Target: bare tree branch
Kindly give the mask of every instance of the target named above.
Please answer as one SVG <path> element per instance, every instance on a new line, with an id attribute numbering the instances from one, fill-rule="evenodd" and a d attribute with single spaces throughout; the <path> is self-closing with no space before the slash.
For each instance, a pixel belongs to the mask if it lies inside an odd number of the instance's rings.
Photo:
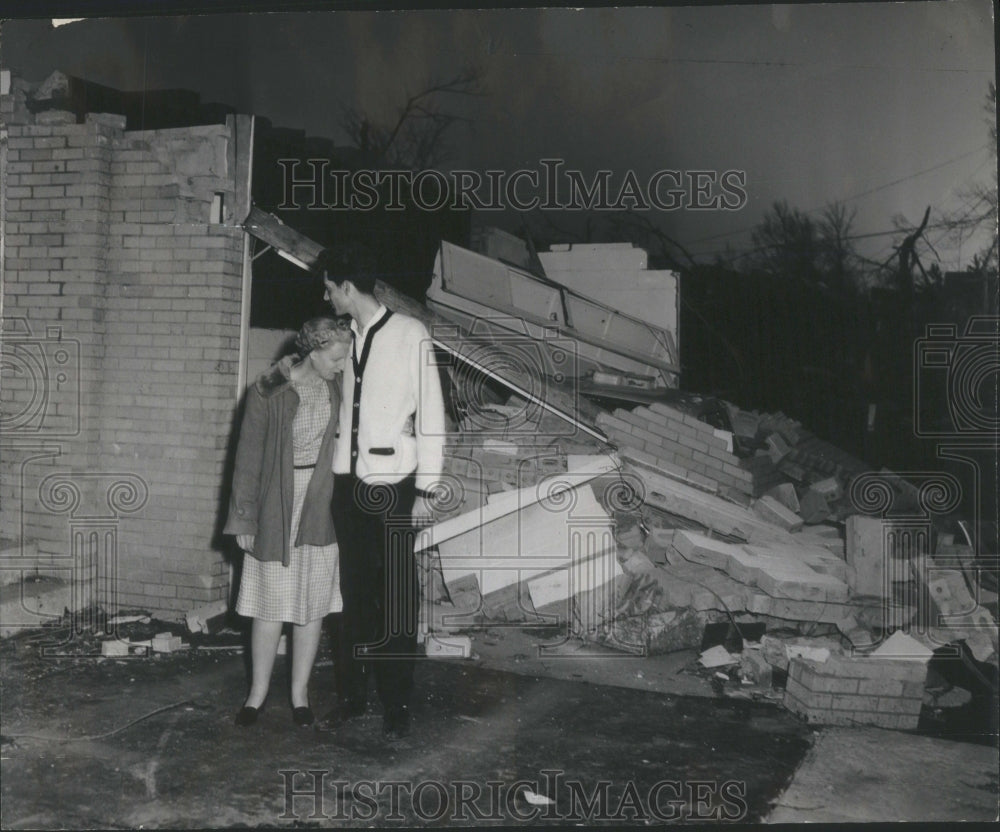
<path id="1" fill-rule="evenodd" d="M 440 164 L 450 158 L 445 135 L 457 123 L 472 123 L 470 119 L 443 109 L 436 99 L 445 96 L 475 97 L 483 95 L 480 73 L 475 67 L 467 67 L 449 79 L 435 82 L 408 97 L 398 112 L 394 123 L 388 127 L 376 125 L 364 111 L 344 106 L 341 111 L 341 126 L 352 142 L 359 149 L 362 164 L 373 167 L 389 166 L 413 170 L 426 169 Z"/>

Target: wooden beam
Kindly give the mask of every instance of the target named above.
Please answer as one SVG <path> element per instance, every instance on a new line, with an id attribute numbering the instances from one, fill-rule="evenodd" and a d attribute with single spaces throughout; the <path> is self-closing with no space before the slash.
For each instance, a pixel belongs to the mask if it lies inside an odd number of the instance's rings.
<path id="1" fill-rule="evenodd" d="M 283 256 L 308 271 L 324 247 L 286 225 L 278 218 L 253 206 L 243 224 L 247 232 L 271 246 Z"/>

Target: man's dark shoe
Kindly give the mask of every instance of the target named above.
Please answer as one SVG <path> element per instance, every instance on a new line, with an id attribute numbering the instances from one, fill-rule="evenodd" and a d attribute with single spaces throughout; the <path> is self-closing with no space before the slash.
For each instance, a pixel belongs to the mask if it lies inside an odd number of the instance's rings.
<path id="1" fill-rule="evenodd" d="M 340 702 L 321 719 L 315 723 L 317 729 L 321 731 L 332 731 L 349 721 L 364 716 L 366 709 L 366 703 L 346 700 Z"/>
<path id="2" fill-rule="evenodd" d="M 382 728 L 384 737 L 389 741 L 399 740 L 407 736 L 410 730 L 410 718 L 409 709 L 405 706 L 392 706 L 387 708 L 384 715 Z"/>

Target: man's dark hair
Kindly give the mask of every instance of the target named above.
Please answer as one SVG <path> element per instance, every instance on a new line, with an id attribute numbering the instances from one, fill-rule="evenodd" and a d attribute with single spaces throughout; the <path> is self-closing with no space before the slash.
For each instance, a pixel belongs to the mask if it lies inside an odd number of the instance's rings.
<path id="1" fill-rule="evenodd" d="M 368 250 L 359 245 L 349 244 L 341 246 L 323 248 L 312 267 L 313 274 L 331 281 L 339 286 L 345 281 L 350 281 L 358 291 L 373 296 L 377 276 L 374 258 Z"/>

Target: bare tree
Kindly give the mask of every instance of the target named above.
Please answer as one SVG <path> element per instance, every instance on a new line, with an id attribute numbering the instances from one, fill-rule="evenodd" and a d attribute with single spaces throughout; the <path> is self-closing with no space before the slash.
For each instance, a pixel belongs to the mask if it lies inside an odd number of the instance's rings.
<path id="1" fill-rule="evenodd" d="M 916 287 L 916 283 L 913 272 L 914 266 L 918 267 L 925 280 L 927 279 L 927 272 L 924 268 L 917 253 L 916 246 L 917 241 L 922 237 L 928 223 L 931 208 L 928 206 L 918 227 L 906 235 L 903 241 L 897 249 L 898 259 L 896 274 L 896 286 L 907 295 L 911 295 Z"/>
<path id="2" fill-rule="evenodd" d="M 818 232 L 821 240 L 820 259 L 822 282 L 831 289 L 842 293 L 851 291 L 858 287 L 861 275 L 860 262 L 852 244 L 852 231 L 857 209 L 848 209 L 841 203 L 832 203 L 825 208 L 818 224 Z"/>
<path id="3" fill-rule="evenodd" d="M 359 152 L 361 164 L 367 167 L 421 170 L 438 167 L 451 158 L 452 153 L 446 135 L 458 123 L 470 123 L 470 119 L 450 111 L 443 103 L 443 99 L 457 96 L 468 97 L 482 95 L 481 75 L 477 69 L 469 66 L 447 80 L 433 82 L 415 94 L 409 95 L 391 124 L 377 124 L 366 111 L 352 107 L 342 106 L 341 126 Z"/>
<path id="4" fill-rule="evenodd" d="M 785 276 L 812 285 L 816 285 L 820 273 L 819 262 L 821 248 L 817 224 L 807 215 L 782 200 L 775 202 L 751 234 L 753 249 L 749 257 L 750 264 L 755 268 L 768 273 Z"/>
<path id="5" fill-rule="evenodd" d="M 976 182 L 962 189 L 960 195 L 963 201 L 963 207 L 944 217 L 942 224 L 948 230 L 951 241 L 960 243 L 986 229 L 992 232 L 990 242 L 980 251 L 974 255 L 971 270 L 983 273 L 996 273 L 998 268 L 998 239 L 997 234 L 998 212 L 998 189 L 996 159 L 994 155 L 991 182 Z M 990 81 L 984 109 L 987 114 L 987 124 L 992 150 L 997 150 L 996 84 Z"/>
<path id="6" fill-rule="evenodd" d="M 853 247 L 852 227 L 855 213 L 840 203 L 832 203 L 826 206 L 818 220 L 782 201 L 777 201 L 752 232 L 753 249 L 746 254 L 752 267 L 771 274 L 786 276 L 834 295 L 843 296 L 851 294 L 858 285 L 861 277 L 860 261 Z"/>

